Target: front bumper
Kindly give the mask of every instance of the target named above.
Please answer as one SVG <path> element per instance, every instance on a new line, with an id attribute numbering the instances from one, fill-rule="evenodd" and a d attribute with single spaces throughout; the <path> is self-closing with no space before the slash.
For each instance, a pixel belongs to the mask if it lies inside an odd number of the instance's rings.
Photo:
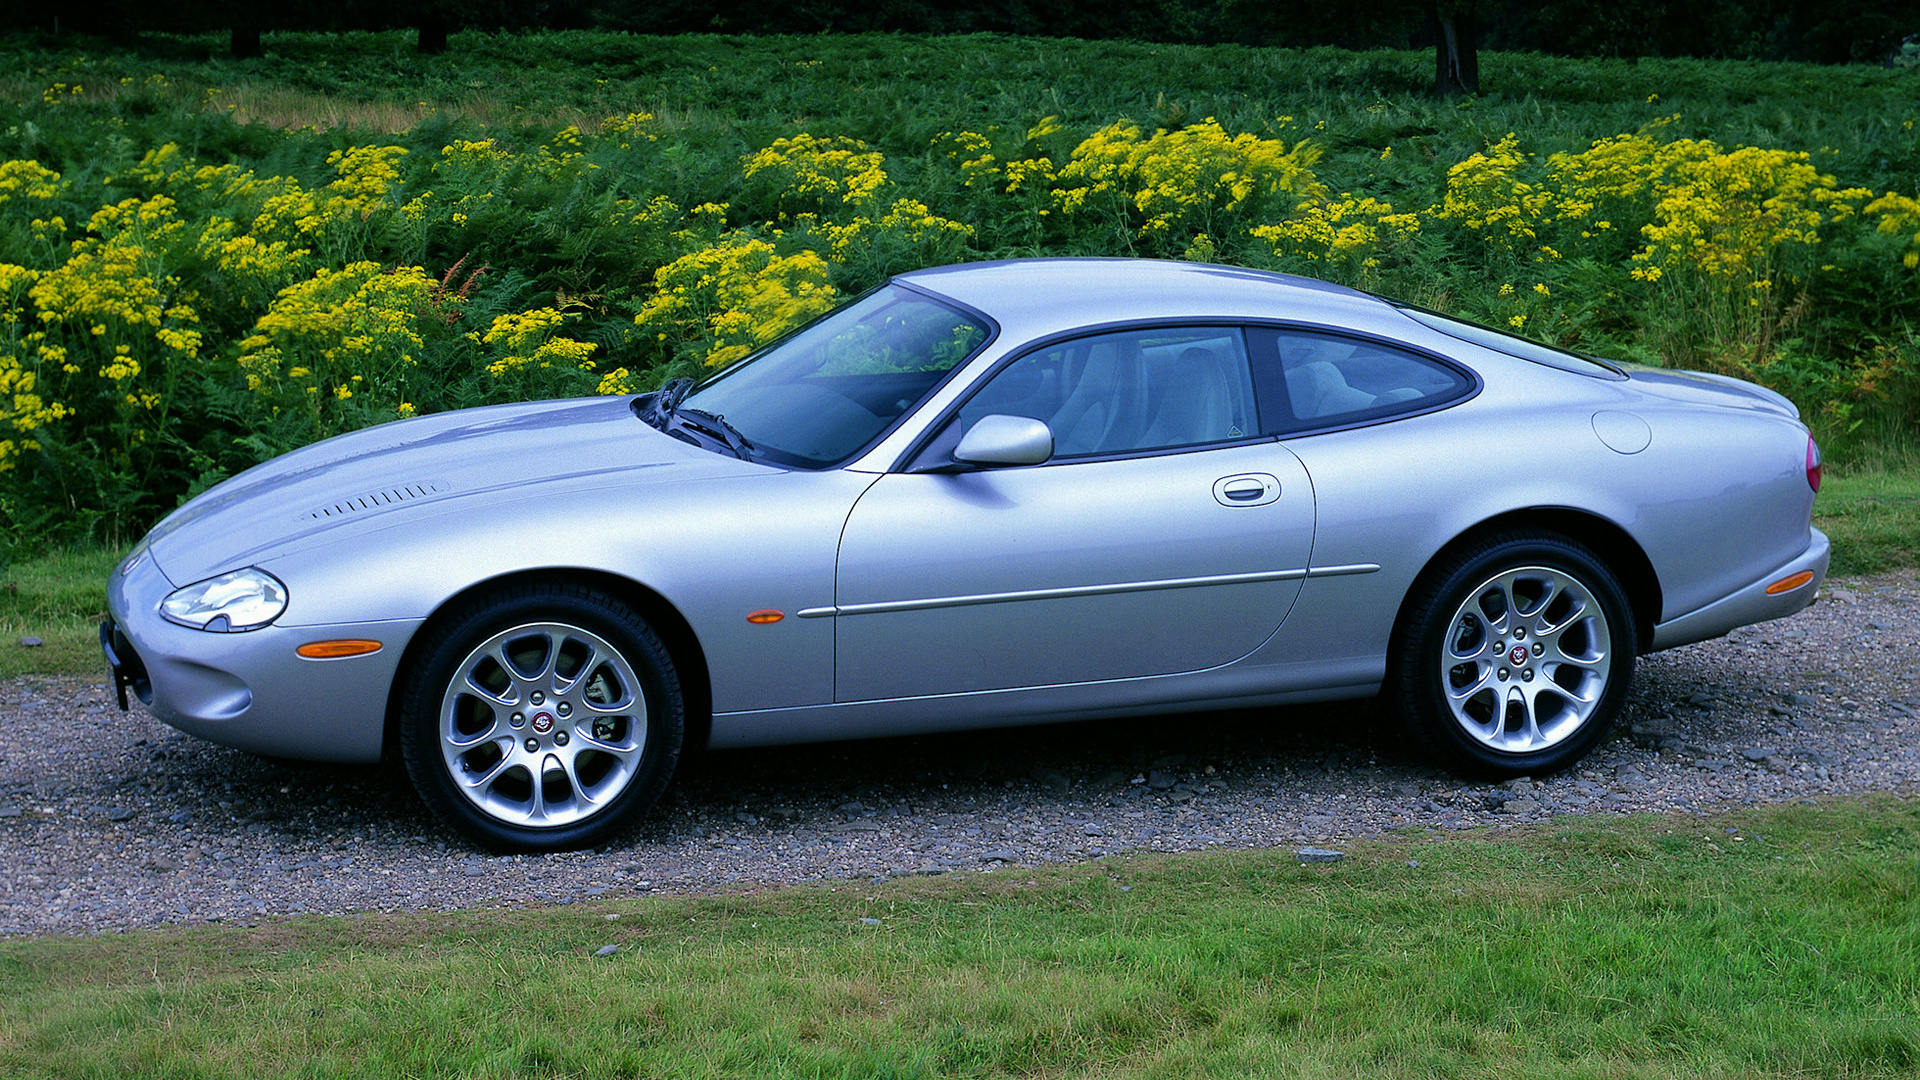
<path id="1" fill-rule="evenodd" d="M 384 621 L 314 626 L 271 626 L 241 633 L 211 633 L 180 626 L 161 618 L 158 605 L 175 588 L 150 557 L 133 560 L 114 571 L 108 587 L 109 619 L 100 630 L 114 691 L 124 709 L 130 689 L 156 718 L 184 732 L 228 746 L 277 757 L 336 762 L 373 762 L 382 755 L 388 701 L 402 653 L 420 621 Z M 311 660 L 299 657 L 294 649 L 309 642 L 346 637 L 382 641 L 380 652 L 345 659 Z"/>
<path id="2" fill-rule="evenodd" d="M 1800 611 L 1815 601 L 1829 565 L 1831 553 L 1829 540 L 1820 529 L 1810 528 L 1810 544 L 1799 556 L 1729 595 L 1686 614 L 1659 624 L 1654 629 L 1651 650 L 1659 650 L 1719 637 L 1738 627 L 1780 618 Z M 1776 594 L 1768 594 L 1768 586 L 1802 572 L 1811 572 L 1812 576 L 1806 583 Z"/>

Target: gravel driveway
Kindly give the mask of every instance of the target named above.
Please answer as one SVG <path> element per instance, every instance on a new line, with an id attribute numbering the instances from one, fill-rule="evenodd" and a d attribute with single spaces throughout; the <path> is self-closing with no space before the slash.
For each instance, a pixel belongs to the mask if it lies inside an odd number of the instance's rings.
<path id="1" fill-rule="evenodd" d="M 1622 730 L 1576 770 L 1541 782 L 1467 783 L 1406 758 L 1371 705 L 1360 703 L 700 755 L 688 765 L 650 822 L 614 848 L 557 856 L 495 856 L 476 850 L 435 823 L 395 768 L 282 764 L 187 738 L 136 711 L 120 714 L 99 680 L 26 678 L 0 683 L 0 934 L 100 931 L 168 923 L 253 921 L 266 916 L 569 902 L 606 893 L 693 892 L 725 887 L 995 869 L 1132 851 L 1329 844 L 1403 827 L 1455 829 L 1533 821 L 1553 815 L 1709 809 L 1844 793 L 1920 791 L 1920 584 L 1910 575 L 1835 582 L 1807 613 L 1642 660 Z"/>

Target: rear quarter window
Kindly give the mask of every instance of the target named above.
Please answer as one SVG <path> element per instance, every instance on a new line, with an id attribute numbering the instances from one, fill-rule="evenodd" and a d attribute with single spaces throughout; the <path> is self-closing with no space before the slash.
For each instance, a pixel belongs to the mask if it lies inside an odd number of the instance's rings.
<path id="1" fill-rule="evenodd" d="M 1255 328 L 1250 334 L 1262 427 L 1267 434 L 1281 434 L 1362 423 L 1425 410 L 1463 397 L 1474 385 L 1464 373 L 1431 357 L 1374 340 L 1311 330 Z"/>

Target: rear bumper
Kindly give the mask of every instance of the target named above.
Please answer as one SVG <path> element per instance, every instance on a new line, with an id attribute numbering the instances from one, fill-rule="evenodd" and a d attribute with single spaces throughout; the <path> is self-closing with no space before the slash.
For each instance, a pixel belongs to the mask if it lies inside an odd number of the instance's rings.
<path id="1" fill-rule="evenodd" d="M 1659 624 L 1654 629 L 1651 650 L 1659 650 L 1719 637 L 1738 627 L 1780 618 L 1798 612 L 1813 603 L 1824 580 L 1830 560 L 1830 544 L 1825 534 L 1816 528 L 1810 530 L 1810 544 L 1800 555 L 1731 594 L 1686 614 Z M 1802 572 L 1811 572 L 1812 577 L 1805 583 L 1778 593 L 1768 594 L 1768 586 Z"/>

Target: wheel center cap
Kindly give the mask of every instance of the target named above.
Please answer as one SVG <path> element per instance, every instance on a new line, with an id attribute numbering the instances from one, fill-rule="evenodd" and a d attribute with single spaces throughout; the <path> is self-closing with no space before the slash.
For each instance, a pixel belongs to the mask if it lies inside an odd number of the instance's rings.
<path id="1" fill-rule="evenodd" d="M 540 734 L 546 734 L 552 731 L 555 724 L 555 720 L 552 714 L 543 711 L 534 715 L 531 720 L 531 726 L 534 731 Z"/>
<path id="2" fill-rule="evenodd" d="M 1522 666 L 1527 662 L 1529 655 L 1527 647 L 1523 645 L 1516 645 L 1508 652 L 1508 661 L 1513 666 Z M 537 716 L 535 722 L 537 726 L 540 720 Z M 547 730 L 540 727 L 542 731 Z"/>

